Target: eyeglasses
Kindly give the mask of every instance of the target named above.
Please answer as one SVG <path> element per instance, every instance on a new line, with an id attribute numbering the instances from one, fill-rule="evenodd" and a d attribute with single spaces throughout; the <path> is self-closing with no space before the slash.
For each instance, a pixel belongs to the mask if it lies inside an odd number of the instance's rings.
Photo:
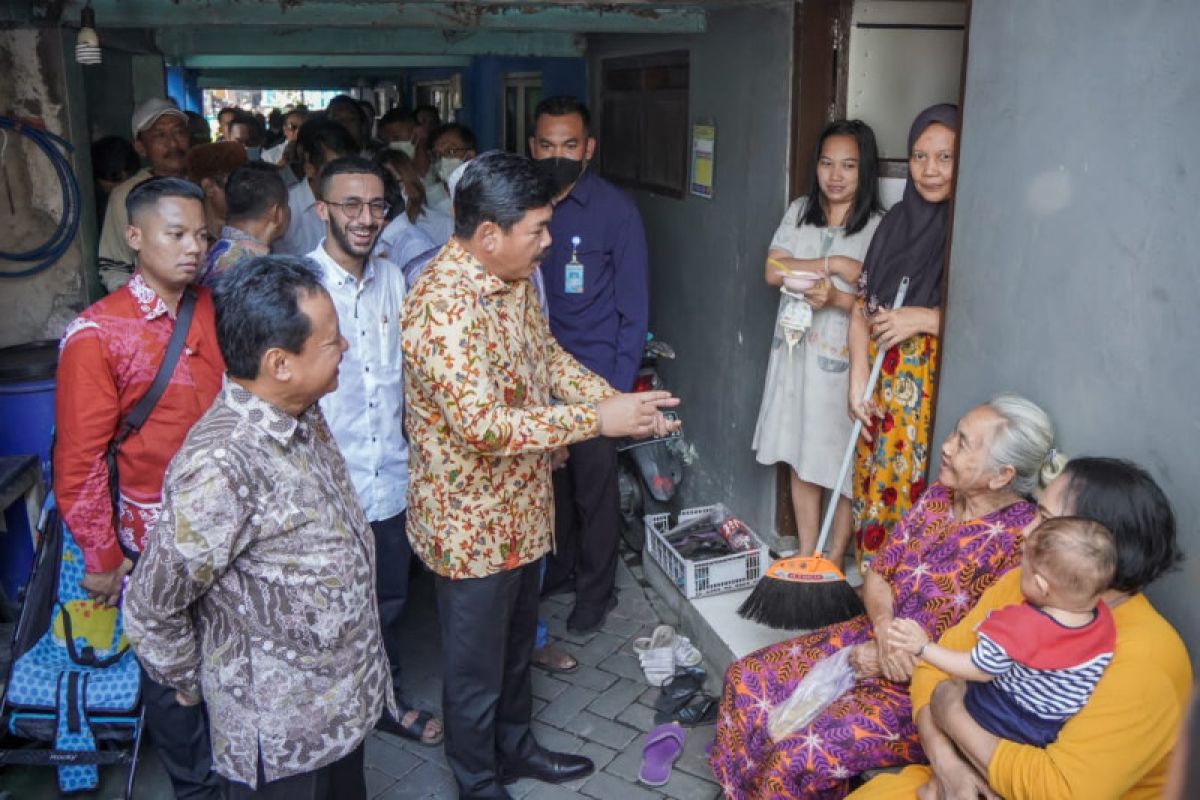
<path id="1" fill-rule="evenodd" d="M 375 218 L 385 218 L 390 208 L 390 204 L 382 200 L 376 200 L 366 203 L 359 199 L 352 199 L 341 203 L 325 201 L 325 205 L 337 207 L 348 217 L 352 219 L 360 216 L 364 205 L 369 208 L 371 216 Z"/>
<path id="2" fill-rule="evenodd" d="M 286 130 L 291 131 L 298 130 L 301 126 L 296 124 L 290 123 L 285 123 L 283 127 Z"/>
<path id="3" fill-rule="evenodd" d="M 460 158 L 468 152 L 469 148 L 465 147 L 452 147 L 448 148 L 445 148 L 436 153 L 437 156 L 442 158 L 449 157 Z"/>

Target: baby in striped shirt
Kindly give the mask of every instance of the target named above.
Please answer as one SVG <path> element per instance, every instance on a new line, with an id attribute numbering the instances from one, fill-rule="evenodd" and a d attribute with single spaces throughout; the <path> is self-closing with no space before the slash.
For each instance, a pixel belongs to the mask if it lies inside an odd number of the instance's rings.
<path id="1" fill-rule="evenodd" d="M 954 651 L 930 641 L 920 625 L 906 618 L 892 621 L 888 639 L 953 677 L 968 681 L 963 705 L 979 725 L 1000 738 L 1044 748 L 1054 741 L 1065 722 L 1083 708 L 1112 657 L 1116 633 L 1112 615 L 1100 596 L 1111 585 L 1116 565 L 1116 548 L 1111 532 L 1097 522 L 1077 517 L 1059 517 L 1046 520 L 1026 537 L 1020 585 L 1026 602 L 995 610 L 977 627 L 978 642 L 970 652 Z"/>

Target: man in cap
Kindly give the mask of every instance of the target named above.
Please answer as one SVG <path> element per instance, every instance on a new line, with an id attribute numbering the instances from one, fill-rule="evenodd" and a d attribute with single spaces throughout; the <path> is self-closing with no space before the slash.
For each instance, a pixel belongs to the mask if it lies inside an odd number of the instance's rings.
<path id="1" fill-rule="evenodd" d="M 162 98 L 150 98 L 137 107 L 132 117 L 135 151 L 150 164 L 115 188 L 110 195 L 99 243 L 99 272 L 106 289 L 111 292 L 125 284 L 132 275 L 136 255 L 126 240 L 126 229 L 129 223 L 125 201 L 133 188 L 151 177 L 185 177 L 187 169 L 187 152 L 189 148 L 188 116 L 170 101 Z"/>

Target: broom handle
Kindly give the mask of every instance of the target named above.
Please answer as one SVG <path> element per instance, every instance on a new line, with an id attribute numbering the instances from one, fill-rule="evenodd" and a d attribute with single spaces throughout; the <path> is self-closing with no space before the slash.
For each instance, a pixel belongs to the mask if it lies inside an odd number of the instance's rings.
<path id="1" fill-rule="evenodd" d="M 816 546 L 814 556 L 818 557 L 822 555 L 826 541 L 831 530 L 837 505 L 841 495 L 840 488 L 843 484 L 850 470 L 857 441 L 863 426 L 862 420 L 856 418 L 852 430 L 848 445 L 843 458 L 837 479 L 831 493 Z M 870 399 L 881 371 L 886 350 L 880 349 L 876 354 L 862 400 L 864 403 Z M 895 310 L 902 306 L 909 286 L 909 279 L 906 275 L 901 281 L 891 308 Z"/>

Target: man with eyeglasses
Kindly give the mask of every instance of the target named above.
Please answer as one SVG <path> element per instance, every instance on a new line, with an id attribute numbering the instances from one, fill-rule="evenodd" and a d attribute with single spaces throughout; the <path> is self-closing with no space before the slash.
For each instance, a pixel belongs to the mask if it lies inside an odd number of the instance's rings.
<path id="1" fill-rule="evenodd" d="M 378 725 L 382 730 L 432 746 L 442 742 L 442 723 L 426 711 L 419 711 L 406 702 L 401 690 L 399 624 L 406 598 L 412 553 L 406 533 L 406 496 L 408 480 L 408 446 L 403 434 L 403 390 L 400 343 L 400 314 L 406 288 L 402 268 L 372 253 L 388 212 L 382 170 L 368 159 L 348 155 L 325 164 L 317 179 L 317 213 L 325 224 L 325 237 L 308 256 L 320 267 L 322 282 L 332 298 L 348 347 L 343 356 L 336 390 L 319 400 L 323 413 L 348 465 L 350 476 L 375 537 L 377 572 L 376 579 L 381 628 L 390 665 L 392 684 L 399 709 L 399 720 L 385 714 Z"/>
<path id="2" fill-rule="evenodd" d="M 457 123 L 447 123 L 434 130 L 429 139 L 433 159 L 433 164 L 427 185 L 427 203 L 446 214 L 451 214 L 451 201 L 447 186 L 450 176 L 463 164 L 473 159 L 477 154 L 477 144 L 475 134 L 467 127 Z M 434 184 L 431 190 L 429 183 Z"/>

